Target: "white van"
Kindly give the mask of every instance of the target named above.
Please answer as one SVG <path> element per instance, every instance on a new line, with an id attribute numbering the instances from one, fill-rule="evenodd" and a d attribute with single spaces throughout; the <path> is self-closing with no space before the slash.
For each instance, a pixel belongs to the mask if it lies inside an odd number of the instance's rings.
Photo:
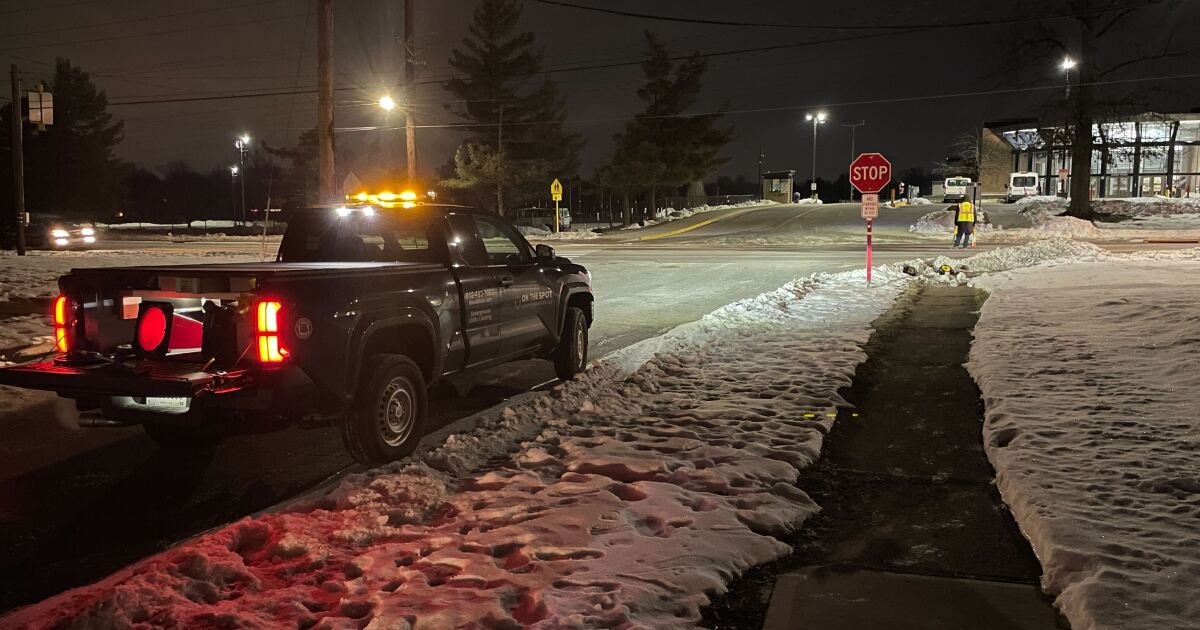
<path id="1" fill-rule="evenodd" d="M 1010 174 L 1010 180 L 1006 187 L 1005 203 L 1012 203 L 1019 199 L 1027 197 L 1036 196 L 1040 194 L 1039 175 L 1035 172 L 1015 172 Z"/>
<path id="2" fill-rule="evenodd" d="M 943 202 L 962 202 L 966 197 L 966 187 L 973 182 L 970 178 L 962 177 L 952 177 L 945 180 L 944 185 Z"/>

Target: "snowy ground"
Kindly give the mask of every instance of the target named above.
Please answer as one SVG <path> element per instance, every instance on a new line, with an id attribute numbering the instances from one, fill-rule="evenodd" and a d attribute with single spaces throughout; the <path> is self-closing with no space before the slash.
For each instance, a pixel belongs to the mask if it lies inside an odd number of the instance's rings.
<path id="1" fill-rule="evenodd" d="M 1012 243 L 1039 239 L 1062 238 L 1097 241 L 1140 241 L 1148 239 L 1200 240 L 1200 199 L 1117 199 L 1096 201 L 1097 211 L 1129 217 L 1129 220 L 1116 223 L 1100 222 L 1096 223 L 1072 217 L 1056 216 L 1066 209 L 1066 200 L 1055 197 L 1031 197 L 1020 200 L 1015 204 L 1021 214 L 1028 219 L 1031 227 L 1001 229 L 985 224 L 977 224 L 976 229 L 977 238 L 991 242 Z M 915 235 L 948 238 L 954 230 L 952 213 L 941 208 L 923 216 L 908 230 Z"/>
<path id="2" fill-rule="evenodd" d="M 622 228 L 618 231 L 636 230 L 672 222 L 715 211 L 733 209 L 777 205 L 776 202 L 761 200 L 753 200 L 736 204 L 711 206 L 705 205 L 687 209 L 677 210 L 670 208 L 666 210 L 664 218 L 647 220 L 642 224 L 635 223 L 627 227 Z M 807 198 L 800 203 L 821 203 Z"/>
<path id="3" fill-rule="evenodd" d="M 1200 331 L 1195 305 L 1200 302 L 1200 252 L 1191 251 L 1120 256 L 1093 252 L 1075 256 L 1073 264 L 1036 266 L 974 280 L 993 294 L 983 307 L 969 366 L 983 393 L 986 405 L 985 448 L 998 473 L 998 487 L 1044 566 L 1043 585 L 1076 630 L 1132 628 L 1195 628 L 1200 616 L 1200 602 L 1195 598 L 1200 578 L 1200 416 L 1195 412 L 1200 380 L 1195 358 Z"/>
<path id="4" fill-rule="evenodd" d="M 763 295 L 729 305 L 695 322 L 619 352 L 555 391 L 476 418 L 476 428 L 412 459 L 345 479 L 336 489 L 259 518 L 244 520 L 147 559 L 95 585 L 68 592 L 0 619 L 0 625 L 24 627 L 163 625 L 294 625 L 336 628 L 571 627 L 693 628 L 708 597 L 746 567 L 782 556 L 790 549 L 772 536 L 795 529 L 818 508 L 794 483 L 799 469 L 815 460 L 840 400 L 836 390 L 849 383 L 874 320 L 913 278 L 896 265 L 876 270 L 874 286 L 865 288 L 863 271 L 812 275 Z M 984 254 L 963 265 L 974 271 L 992 271 L 1080 253 L 1089 246 L 1068 241 L 1048 241 Z M 928 263 L 908 265 L 918 275 L 934 274 Z"/>

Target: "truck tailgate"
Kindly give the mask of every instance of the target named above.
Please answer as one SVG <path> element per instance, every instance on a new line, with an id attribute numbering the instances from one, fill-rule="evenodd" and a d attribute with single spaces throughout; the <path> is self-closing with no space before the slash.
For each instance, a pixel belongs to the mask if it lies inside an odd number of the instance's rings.
<path id="1" fill-rule="evenodd" d="M 87 367 L 63 365 L 51 360 L 0 369 L 0 384 L 51 391 L 74 395 L 174 397 L 193 397 L 205 391 L 219 391 L 238 388 L 247 379 L 244 371 L 224 373 L 204 372 L 202 363 L 142 360 L 130 365 L 115 363 Z"/>

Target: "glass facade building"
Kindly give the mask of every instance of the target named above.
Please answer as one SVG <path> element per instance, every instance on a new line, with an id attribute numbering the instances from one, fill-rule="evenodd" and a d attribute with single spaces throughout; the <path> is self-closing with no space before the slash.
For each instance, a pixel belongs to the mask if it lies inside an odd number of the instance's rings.
<path id="1" fill-rule="evenodd" d="M 1172 115 L 1149 114 L 1122 121 L 1094 125 L 1090 189 L 1092 198 L 1165 196 L 1180 197 L 1200 197 L 1200 113 Z M 1062 129 L 1037 126 L 1036 121 L 1010 121 L 985 125 L 981 145 L 981 180 L 988 193 L 988 181 L 1007 181 L 1008 172 L 1034 172 L 1039 173 L 1043 194 L 1054 194 L 1062 190 L 1058 173 L 1065 168 L 1069 177 L 1073 171 L 1068 136 Z"/>

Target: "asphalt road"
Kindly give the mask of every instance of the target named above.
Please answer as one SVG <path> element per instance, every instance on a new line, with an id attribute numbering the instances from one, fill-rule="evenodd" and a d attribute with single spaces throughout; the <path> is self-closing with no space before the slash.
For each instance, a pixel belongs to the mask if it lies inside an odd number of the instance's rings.
<path id="1" fill-rule="evenodd" d="M 210 450 L 181 454 L 161 450 L 137 429 L 79 429 L 74 409 L 49 396 L 37 404 L 0 417 L 4 438 L 0 443 L 0 610 L 22 605 L 95 580 L 131 562 L 205 530 L 276 505 L 353 468 L 336 430 L 294 428 L 234 436 Z M 725 304 L 777 288 L 789 280 L 822 271 L 838 271 L 863 267 L 862 222 L 855 204 L 783 206 L 716 212 L 677 222 L 590 241 L 556 242 L 559 253 L 584 263 L 593 273 L 597 321 L 591 332 L 593 359 L 693 320 Z M 435 398 L 436 423 L 445 426 L 552 381 L 554 373 L 547 362 L 529 361 L 482 373 L 464 398 L 445 387 Z M 906 228 L 931 206 L 886 211 L 876 232 L 876 264 L 937 255 L 967 256 L 977 251 L 950 250 L 948 243 L 913 241 Z M 113 246 L 133 250 L 259 252 L 261 244 L 247 241 L 176 242 L 149 240 L 116 242 Z M 702 227 L 638 243 L 639 237 L 668 235 L 701 222 Z"/>

